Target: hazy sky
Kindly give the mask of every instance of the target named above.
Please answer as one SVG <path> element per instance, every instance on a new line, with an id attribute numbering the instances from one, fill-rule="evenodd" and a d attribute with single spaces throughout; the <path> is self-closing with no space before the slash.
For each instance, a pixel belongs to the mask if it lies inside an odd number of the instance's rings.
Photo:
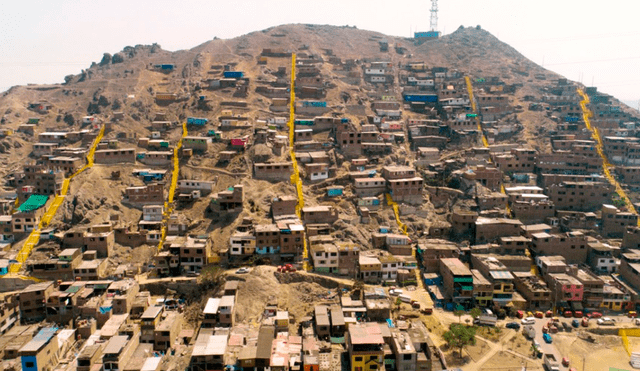
<path id="1" fill-rule="evenodd" d="M 356 0 L 291 1 L 287 0 L 158 0 L 108 1 L 78 0 L 3 0 L 0 20 L 0 92 L 18 84 L 62 82 L 65 75 L 74 74 L 100 60 L 104 52 L 115 53 L 128 45 L 159 43 L 165 50 L 188 49 L 215 37 L 230 38 L 284 23 L 303 23 L 349 25 L 397 36 L 409 36 L 412 30 L 429 30 L 431 0 L 364 1 Z M 580 80 L 588 86 L 593 82 L 601 90 L 627 101 L 640 99 L 640 68 L 639 1 L 549 0 L 439 0 L 438 29 L 446 34 L 454 31 L 460 26 L 481 26 L 534 61 L 573 80 Z"/>

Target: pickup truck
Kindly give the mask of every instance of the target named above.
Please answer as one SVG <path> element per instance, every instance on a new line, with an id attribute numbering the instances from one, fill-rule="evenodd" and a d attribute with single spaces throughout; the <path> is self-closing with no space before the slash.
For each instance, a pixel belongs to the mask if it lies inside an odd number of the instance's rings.
<path id="1" fill-rule="evenodd" d="M 559 371 L 560 369 L 558 360 L 557 360 L 553 354 L 545 354 L 543 358 L 544 364 L 548 371 Z"/>

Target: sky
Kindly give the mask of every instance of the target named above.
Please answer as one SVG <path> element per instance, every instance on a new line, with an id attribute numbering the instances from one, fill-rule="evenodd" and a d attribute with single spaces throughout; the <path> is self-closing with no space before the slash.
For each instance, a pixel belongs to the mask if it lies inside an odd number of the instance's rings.
<path id="1" fill-rule="evenodd" d="M 0 20 L 0 92 L 14 85 L 60 83 L 67 74 L 76 74 L 94 62 L 99 62 L 105 52 L 113 54 L 130 45 L 158 43 L 166 50 L 188 49 L 214 38 L 229 38 L 287 23 L 347 25 L 395 36 L 409 37 L 412 31 L 429 31 L 431 1 L 327 0 L 320 1 L 298 0 L 173 0 L 98 1 L 92 0 L 2 0 Z M 595 86 L 600 90 L 632 104 L 636 109 L 640 98 L 640 21 L 640 1 L 612 0 L 605 2 L 593 0 L 514 0 L 438 0 L 438 30 L 445 34 L 453 33 L 459 26 L 480 26 L 533 61 L 572 80 Z"/>

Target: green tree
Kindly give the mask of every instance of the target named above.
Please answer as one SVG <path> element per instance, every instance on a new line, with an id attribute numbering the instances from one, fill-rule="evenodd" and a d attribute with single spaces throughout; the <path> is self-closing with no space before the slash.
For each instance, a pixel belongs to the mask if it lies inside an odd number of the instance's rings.
<path id="1" fill-rule="evenodd" d="M 464 315 L 465 312 L 462 310 L 454 310 L 453 314 L 459 318 L 459 324 L 461 320 L 461 316 Z"/>
<path id="2" fill-rule="evenodd" d="M 530 348 L 530 352 L 531 350 L 534 357 L 537 356 L 538 351 L 539 351 L 537 347 L 538 346 L 536 346 L 532 344 Z"/>
<path id="3" fill-rule="evenodd" d="M 476 331 L 476 327 L 472 327 L 466 326 L 459 324 L 452 324 L 449 331 L 444 333 L 443 337 L 450 347 L 454 348 L 458 348 L 460 352 L 460 358 L 462 358 L 462 351 L 465 345 L 474 345 L 476 342 L 475 335 Z"/>
<path id="4" fill-rule="evenodd" d="M 478 318 L 482 313 L 481 309 L 477 307 L 475 307 L 471 309 L 470 312 L 471 317 L 474 319 Z"/>
<path id="5" fill-rule="evenodd" d="M 399 311 L 402 303 L 402 301 L 399 297 L 397 298 L 396 299 L 395 303 L 396 307 L 396 310 Z"/>

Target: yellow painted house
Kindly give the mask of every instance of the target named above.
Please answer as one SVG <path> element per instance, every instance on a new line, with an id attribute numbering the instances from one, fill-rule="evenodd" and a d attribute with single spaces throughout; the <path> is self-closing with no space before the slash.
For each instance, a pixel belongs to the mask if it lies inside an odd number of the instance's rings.
<path id="1" fill-rule="evenodd" d="M 347 343 L 351 365 L 351 371 L 378 371 L 383 367 L 384 357 L 384 340 L 378 323 L 358 323 L 349 326 L 349 335 L 347 338 Z"/>

